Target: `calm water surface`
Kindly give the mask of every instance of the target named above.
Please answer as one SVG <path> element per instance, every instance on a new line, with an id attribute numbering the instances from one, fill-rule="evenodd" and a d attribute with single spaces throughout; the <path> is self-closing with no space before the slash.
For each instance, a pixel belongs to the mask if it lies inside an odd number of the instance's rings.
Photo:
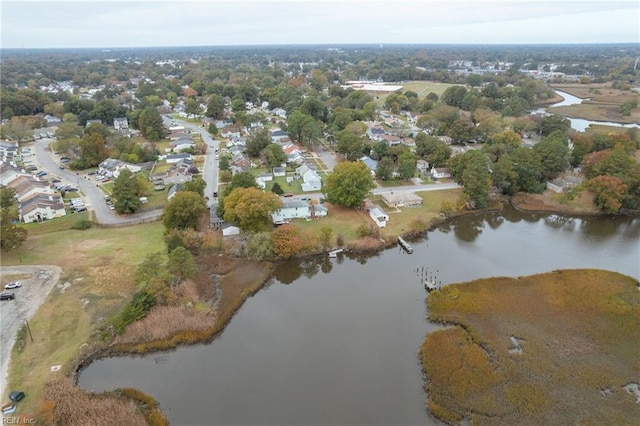
<path id="1" fill-rule="evenodd" d="M 79 384 L 84 388 L 99 391 L 123 387 L 135 387 L 155 396 L 174 425 L 253 424 L 264 425 L 343 424 L 436 424 L 427 414 L 418 351 L 425 334 L 435 327 L 425 321 L 425 293 L 416 271 L 426 268 L 445 284 L 498 275 L 518 276 L 564 268 L 599 268 L 618 271 L 640 280 L 640 219 L 618 218 L 568 219 L 552 215 L 522 214 L 508 208 L 501 214 L 489 214 L 462 218 L 429 234 L 424 240 L 413 242 L 414 252 L 411 256 L 395 247 L 372 257 L 361 256 L 286 263 L 278 267 L 269 285 L 247 301 L 220 337 L 211 344 L 182 347 L 175 351 L 139 357 L 114 358 L 97 361 L 81 374 Z"/>

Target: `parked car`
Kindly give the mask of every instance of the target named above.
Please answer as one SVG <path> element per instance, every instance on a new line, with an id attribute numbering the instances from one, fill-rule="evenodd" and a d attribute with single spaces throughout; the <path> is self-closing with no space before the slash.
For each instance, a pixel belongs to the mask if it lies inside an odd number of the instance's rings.
<path id="1" fill-rule="evenodd" d="M 9 395 L 9 399 L 14 402 L 16 402 L 20 401 L 25 398 L 25 393 L 21 391 L 12 391 Z"/>
<path id="2" fill-rule="evenodd" d="M 11 300 L 15 299 L 15 295 L 14 293 L 4 292 L 2 293 L 0 293 L 0 300 Z"/>
<path id="3" fill-rule="evenodd" d="M 290 193 L 287 193 L 282 196 L 286 197 L 293 197 L 294 194 Z"/>
<path id="4" fill-rule="evenodd" d="M 20 281 L 11 281 L 11 282 L 6 285 L 5 284 L 5 289 L 9 290 L 11 289 L 20 288 L 22 285 Z"/>

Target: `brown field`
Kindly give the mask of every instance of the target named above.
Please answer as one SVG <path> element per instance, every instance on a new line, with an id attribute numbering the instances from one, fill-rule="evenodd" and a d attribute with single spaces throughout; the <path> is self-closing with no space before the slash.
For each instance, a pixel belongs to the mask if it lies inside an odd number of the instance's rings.
<path id="1" fill-rule="evenodd" d="M 572 200 L 568 200 L 564 194 L 558 194 L 548 190 L 541 194 L 523 193 L 518 193 L 513 196 L 511 200 L 512 204 L 521 210 L 537 212 L 547 212 L 571 214 L 576 214 L 597 215 L 603 213 L 593 204 L 593 193 L 587 191 L 583 191 Z"/>
<path id="2" fill-rule="evenodd" d="M 518 278 L 498 277 L 451 285 L 430 294 L 427 301 L 431 320 L 453 325 L 448 328 L 428 334 L 421 348 L 421 355 L 429 396 L 428 407 L 433 414 L 449 423 L 460 423 L 464 418 L 472 424 L 574 424 L 593 425 L 610 424 L 625 425 L 636 424 L 640 414 L 636 396 L 622 388 L 630 383 L 639 383 L 640 365 L 638 332 L 640 328 L 640 293 L 635 279 L 616 273 L 599 270 L 566 270 Z"/>
<path id="3" fill-rule="evenodd" d="M 627 123 L 634 123 L 640 122 L 640 107 L 635 108 L 632 112 L 630 116 L 622 116 L 620 112 L 620 106 L 627 101 L 637 100 L 640 106 L 640 95 L 636 92 L 624 90 L 612 89 L 608 83 L 604 84 L 573 84 L 553 85 L 554 88 L 571 94 L 585 100 L 580 105 L 562 106 L 548 109 L 547 111 L 570 117 L 581 118 L 597 121 L 605 121 Z"/>

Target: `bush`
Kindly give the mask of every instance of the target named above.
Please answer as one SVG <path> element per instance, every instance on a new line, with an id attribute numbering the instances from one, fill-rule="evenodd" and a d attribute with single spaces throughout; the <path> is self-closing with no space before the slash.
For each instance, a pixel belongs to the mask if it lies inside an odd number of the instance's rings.
<path id="1" fill-rule="evenodd" d="M 360 238 L 367 237 L 372 235 L 372 231 L 368 224 L 364 222 L 361 222 L 356 229 L 356 233 Z"/>
<path id="2" fill-rule="evenodd" d="M 71 227 L 72 229 L 81 230 L 85 230 L 90 228 L 93 226 L 93 222 L 89 220 L 82 220 L 75 222 Z"/>
<path id="3" fill-rule="evenodd" d="M 139 291 L 134 294 L 132 300 L 125 306 L 118 319 L 115 325 L 116 334 L 122 334 L 128 325 L 142 318 L 144 318 L 149 311 L 155 304 L 156 300 L 154 295 L 146 291 Z"/>

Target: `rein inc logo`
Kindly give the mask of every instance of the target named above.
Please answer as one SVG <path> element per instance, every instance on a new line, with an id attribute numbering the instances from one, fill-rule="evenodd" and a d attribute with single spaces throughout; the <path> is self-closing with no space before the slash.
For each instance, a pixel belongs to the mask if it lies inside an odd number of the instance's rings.
<path id="1" fill-rule="evenodd" d="M 36 419 L 26 415 L 21 416 L 8 416 L 2 417 L 2 425 L 36 425 Z"/>

